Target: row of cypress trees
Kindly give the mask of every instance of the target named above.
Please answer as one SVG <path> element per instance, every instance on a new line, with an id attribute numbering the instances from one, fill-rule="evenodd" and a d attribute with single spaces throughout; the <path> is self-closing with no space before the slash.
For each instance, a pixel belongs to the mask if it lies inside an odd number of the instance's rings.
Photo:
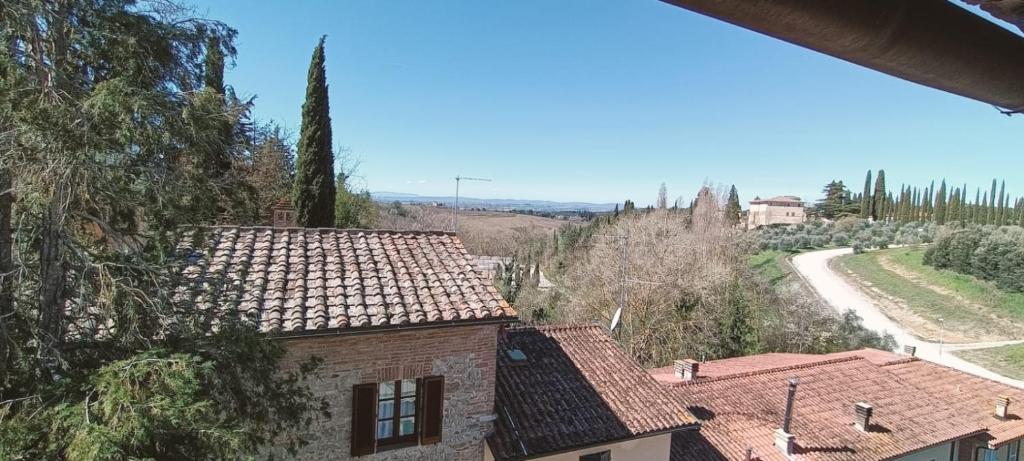
<path id="1" fill-rule="evenodd" d="M 990 191 L 983 191 L 978 187 L 972 202 L 968 196 L 968 185 L 952 188 L 947 186 L 945 179 L 941 180 L 937 190 L 934 182 L 923 188 L 901 185 L 897 193 L 886 189 L 884 170 L 879 170 L 872 185 L 872 171 L 868 170 L 866 177 L 863 194 L 854 195 L 853 200 L 860 203 L 860 218 L 896 222 L 929 221 L 938 224 L 944 224 L 953 222 L 996 225 L 1024 225 L 1024 197 L 1012 198 L 1006 192 L 1005 181 L 1000 182 L 993 178 Z"/>

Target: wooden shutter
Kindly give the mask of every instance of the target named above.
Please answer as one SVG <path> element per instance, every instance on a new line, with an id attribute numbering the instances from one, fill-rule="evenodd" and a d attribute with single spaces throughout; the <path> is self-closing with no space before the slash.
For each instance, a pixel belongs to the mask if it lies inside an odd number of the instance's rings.
<path id="1" fill-rule="evenodd" d="M 422 378 L 422 412 L 420 442 L 423 445 L 441 442 L 443 417 L 444 385 L 444 378 L 441 375 Z"/>
<path id="2" fill-rule="evenodd" d="M 357 456 L 375 453 L 377 408 L 378 392 L 376 383 L 355 385 L 353 389 L 353 396 L 351 430 L 351 456 Z"/>

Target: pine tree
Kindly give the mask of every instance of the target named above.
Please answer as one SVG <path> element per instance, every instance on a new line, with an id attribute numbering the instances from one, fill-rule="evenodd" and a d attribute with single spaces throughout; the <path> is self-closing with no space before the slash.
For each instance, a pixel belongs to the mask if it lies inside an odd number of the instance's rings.
<path id="1" fill-rule="evenodd" d="M 740 221 L 740 216 L 742 212 L 737 190 L 735 185 L 731 185 L 727 203 L 725 210 L 727 220 L 732 225 L 737 225 Z"/>
<path id="2" fill-rule="evenodd" d="M 935 197 L 934 214 L 933 218 L 935 223 L 940 225 L 945 224 L 946 220 L 947 204 L 947 200 L 946 185 L 943 179 Z"/>
<path id="3" fill-rule="evenodd" d="M 872 174 L 871 170 L 868 170 L 866 176 L 863 193 L 861 195 L 861 209 L 860 214 L 861 218 L 866 219 L 872 216 L 873 208 L 873 202 L 871 196 Z"/>
<path id="4" fill-rule="evenodd" d="M 874 220 L 885 219 L 885 209 L 887 197 L 885 182 L 885 174 L 884 170 L 879 170 L 875 182 L 873 195 L 874 201 L 871 216 Z"/>
<path id="5" fill-rule="evenodd" d="M 297 170 L 294 186 L 293 199 L 298 223 L 305 227 L 329 227 L 335 224 L 334 208 L 335 193 L 331 122 L 329 112 L 328 87 L 325 72 L 324 36 L 320 40 L 313 53 L 308 74 L 306 98 L 302 108 L 302 121 L 297 156 Z"/>

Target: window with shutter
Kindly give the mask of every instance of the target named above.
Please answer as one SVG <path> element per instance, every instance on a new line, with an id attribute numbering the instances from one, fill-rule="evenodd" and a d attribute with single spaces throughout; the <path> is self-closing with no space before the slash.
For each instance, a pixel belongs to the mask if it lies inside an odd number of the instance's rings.
<path id="1" fill-rule="evenodd" d="M 434 444 L 441 441 L 442 433 L 444 392 L 444 378 L 440 376 L 427 377 L 422 379 L 422 402 L 421 429 L 420 444 Z"/>
<path id="2" fill-rule="evenodd" d="M 351 455 L 357 456 L 375 453 L 376 448 L 376 441 L 375 434 L 377 418 L 378 388 L 376 383 L 357 385 L 353 387 L 353 397 L 351 429 Z"/>

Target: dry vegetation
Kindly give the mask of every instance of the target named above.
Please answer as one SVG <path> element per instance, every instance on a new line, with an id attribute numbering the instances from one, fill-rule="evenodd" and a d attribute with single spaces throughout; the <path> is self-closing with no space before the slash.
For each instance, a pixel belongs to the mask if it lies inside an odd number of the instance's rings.
<path id="1" fill-rule="evenodd" d="M 567 221 L 542 217 L 504 212 L 459 210 L 459 235 L 470 254 L 478 255 L 499 256 L 512 256 L 520 249 L 539 239 L 550 239 L 553 232 L 568 224 Z M 452 226 L 452 209 L 419 205 L 401 205 L 390 204 L 381 206 L 380 221 L 378 227 L 386 229 L 407 230 L 450 230 Z"/>

